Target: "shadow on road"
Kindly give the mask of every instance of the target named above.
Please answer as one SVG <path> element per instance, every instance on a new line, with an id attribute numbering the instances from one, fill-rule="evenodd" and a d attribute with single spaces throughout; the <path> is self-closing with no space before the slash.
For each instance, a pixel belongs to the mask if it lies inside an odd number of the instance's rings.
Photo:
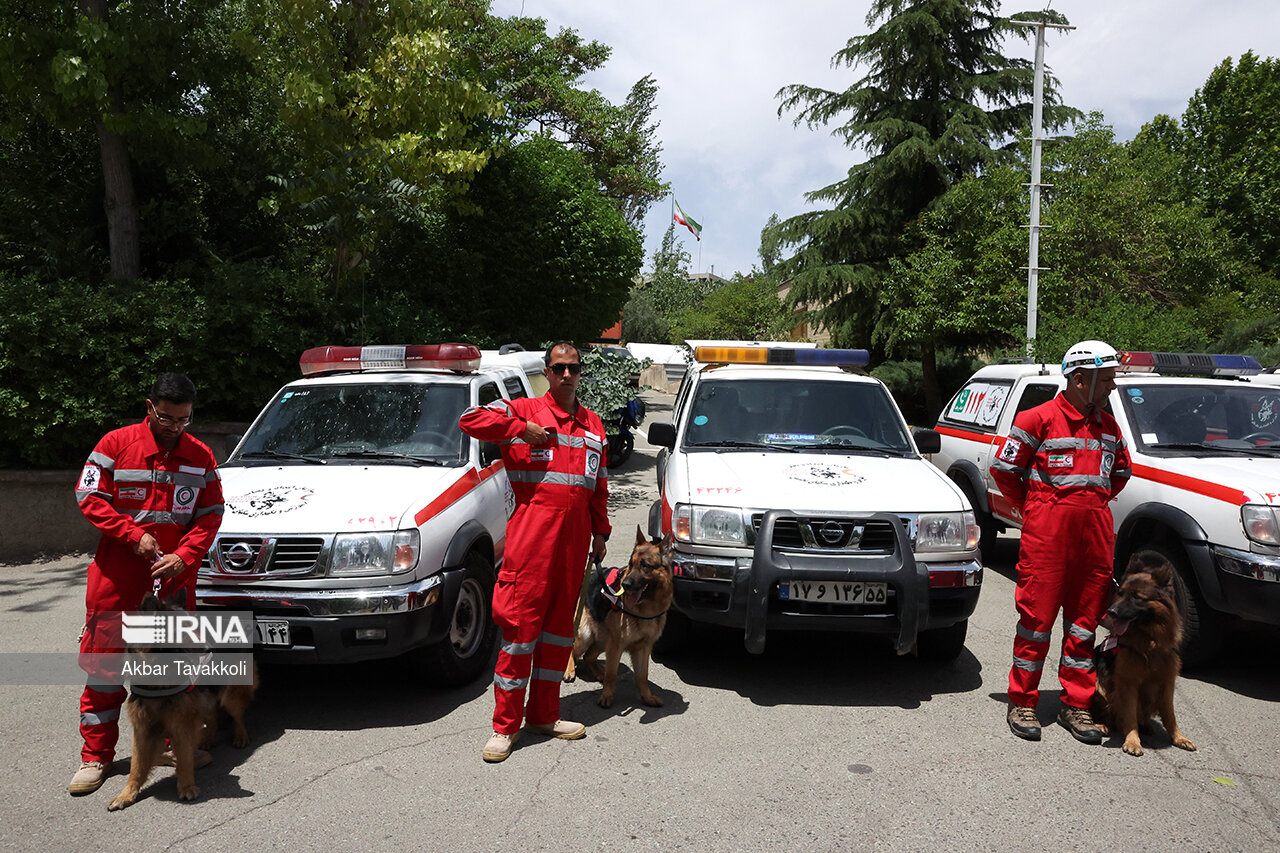
<path id="1" fill-rule="evenodd" d="M 53 610 L 68 597 L 83 600 L 88 559 L 61 558 L 48 564 L 35 564 L 23 568 L 36 570 L 9 573 L 0 589 L 0 608 L 14 613 L 39 613 Z"/>

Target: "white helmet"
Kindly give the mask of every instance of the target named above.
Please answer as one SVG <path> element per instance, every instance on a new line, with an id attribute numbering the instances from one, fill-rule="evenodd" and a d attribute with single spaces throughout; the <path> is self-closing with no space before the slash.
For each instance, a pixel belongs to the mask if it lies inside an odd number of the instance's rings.
<path id="1" fill-rule="evenodd" d="M 1069 348 L 1062 361 L 1062 374 L 1066 376 L 1079 369 L 1096 369 L 1119 366 L 1118 354 L 1116 350 L 1104 342 L 1096 340 L 1087 340 L 1078 343 Z"/>

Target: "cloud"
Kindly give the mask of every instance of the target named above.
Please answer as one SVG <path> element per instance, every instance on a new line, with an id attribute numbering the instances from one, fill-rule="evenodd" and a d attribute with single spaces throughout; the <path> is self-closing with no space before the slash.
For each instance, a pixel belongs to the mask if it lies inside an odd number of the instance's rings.
<path id="1" fill-rule="evenodd" d="M 784 218 L 810 209 L 803 195 L 840 179 L 863 155 L 847 148 L 825 128 L 792 127 L 792 116 L 777 116 L 777 90 L 794 83 L 844 90 L 862 75 L 861 69 L 831 68 L 830 59 L 851 37 L 869 32 L 865 19 L 870 2 L 822 0 L 702 0 L 680 3 L 664 0 L 630 4 L 596 0 L 498 0 L 492 13 L 546 18 L 550 31 L 569 27 L 614 49 L 609 64 L 584 82 L 619 103 L 638 79 L 652 72 L 659 86 L 656 112 L 667 180 L 686 211 L 705 226 L 701 246 L 681 228 L 697 269 L 727 276 L 756 264 L 760 230 L 772 212 Z M 1049 5 L 1066 16 L 1077 29 L 1049 37 L 1045 60 L 1058 78 L 1064 101 L 1085 111 L 1101 110 L 1123 140 L 1160 112 L 1180 117 L 1189 99 L 1216 65 L 1251 48 L 1263 57 L 1280 28 L 1280 5 L 1272 0 L 1127 0 L 1123 3 L 1092 0 L 1054 0 Z M 659 203 L 645 219 L 646 255 L 650 259 L 670 220 L 670 203 Z M 1033 43 L 1009 42 L 1006 54 L 1034 58 Z M 1003 15 L 1038 6 L 1035 2 L 1004 2 Z"/>

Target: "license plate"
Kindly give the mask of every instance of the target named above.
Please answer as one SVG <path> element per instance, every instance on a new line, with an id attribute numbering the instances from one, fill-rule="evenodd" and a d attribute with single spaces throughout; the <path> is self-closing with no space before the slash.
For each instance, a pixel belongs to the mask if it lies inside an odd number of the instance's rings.
<path id="1" fill-rule="evenodd" d="M 887 598 L 887 584 L 850 581 L 822 581 L 797 580 L 780 582 L 779 597 L 784 600 L 853 605 L 864 604 L 884 604 Z"/>
<path id="2" fill-rule="evenodd" d="M 284 620 L 255 620 L 255 625 L 257 637 L 257 643 L 264 646 L 291 646 L 289 623 Z"/>

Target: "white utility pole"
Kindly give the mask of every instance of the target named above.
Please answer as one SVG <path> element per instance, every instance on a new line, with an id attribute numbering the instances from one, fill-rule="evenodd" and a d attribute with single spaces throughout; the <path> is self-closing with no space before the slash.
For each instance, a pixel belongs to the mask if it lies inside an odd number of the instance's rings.
<path id="1" fill-rule="evenodd" d="M 1027 316 L 1027 354 L 1032 356 L 1037 330 L 1038 274 L 1041 269 L 1038 265 L 1040 218 L 1040 195 L 1042 186 L 1041 179 L 1042 117 L 1045 37 L 1047 27 L 1066 30 L 1075 29 L 1074 26 L 1037 21 L 1011 20 L 1012 25 L 1036 27 L 1036 42 L 1033 105 L 1030 198 Z"/>

